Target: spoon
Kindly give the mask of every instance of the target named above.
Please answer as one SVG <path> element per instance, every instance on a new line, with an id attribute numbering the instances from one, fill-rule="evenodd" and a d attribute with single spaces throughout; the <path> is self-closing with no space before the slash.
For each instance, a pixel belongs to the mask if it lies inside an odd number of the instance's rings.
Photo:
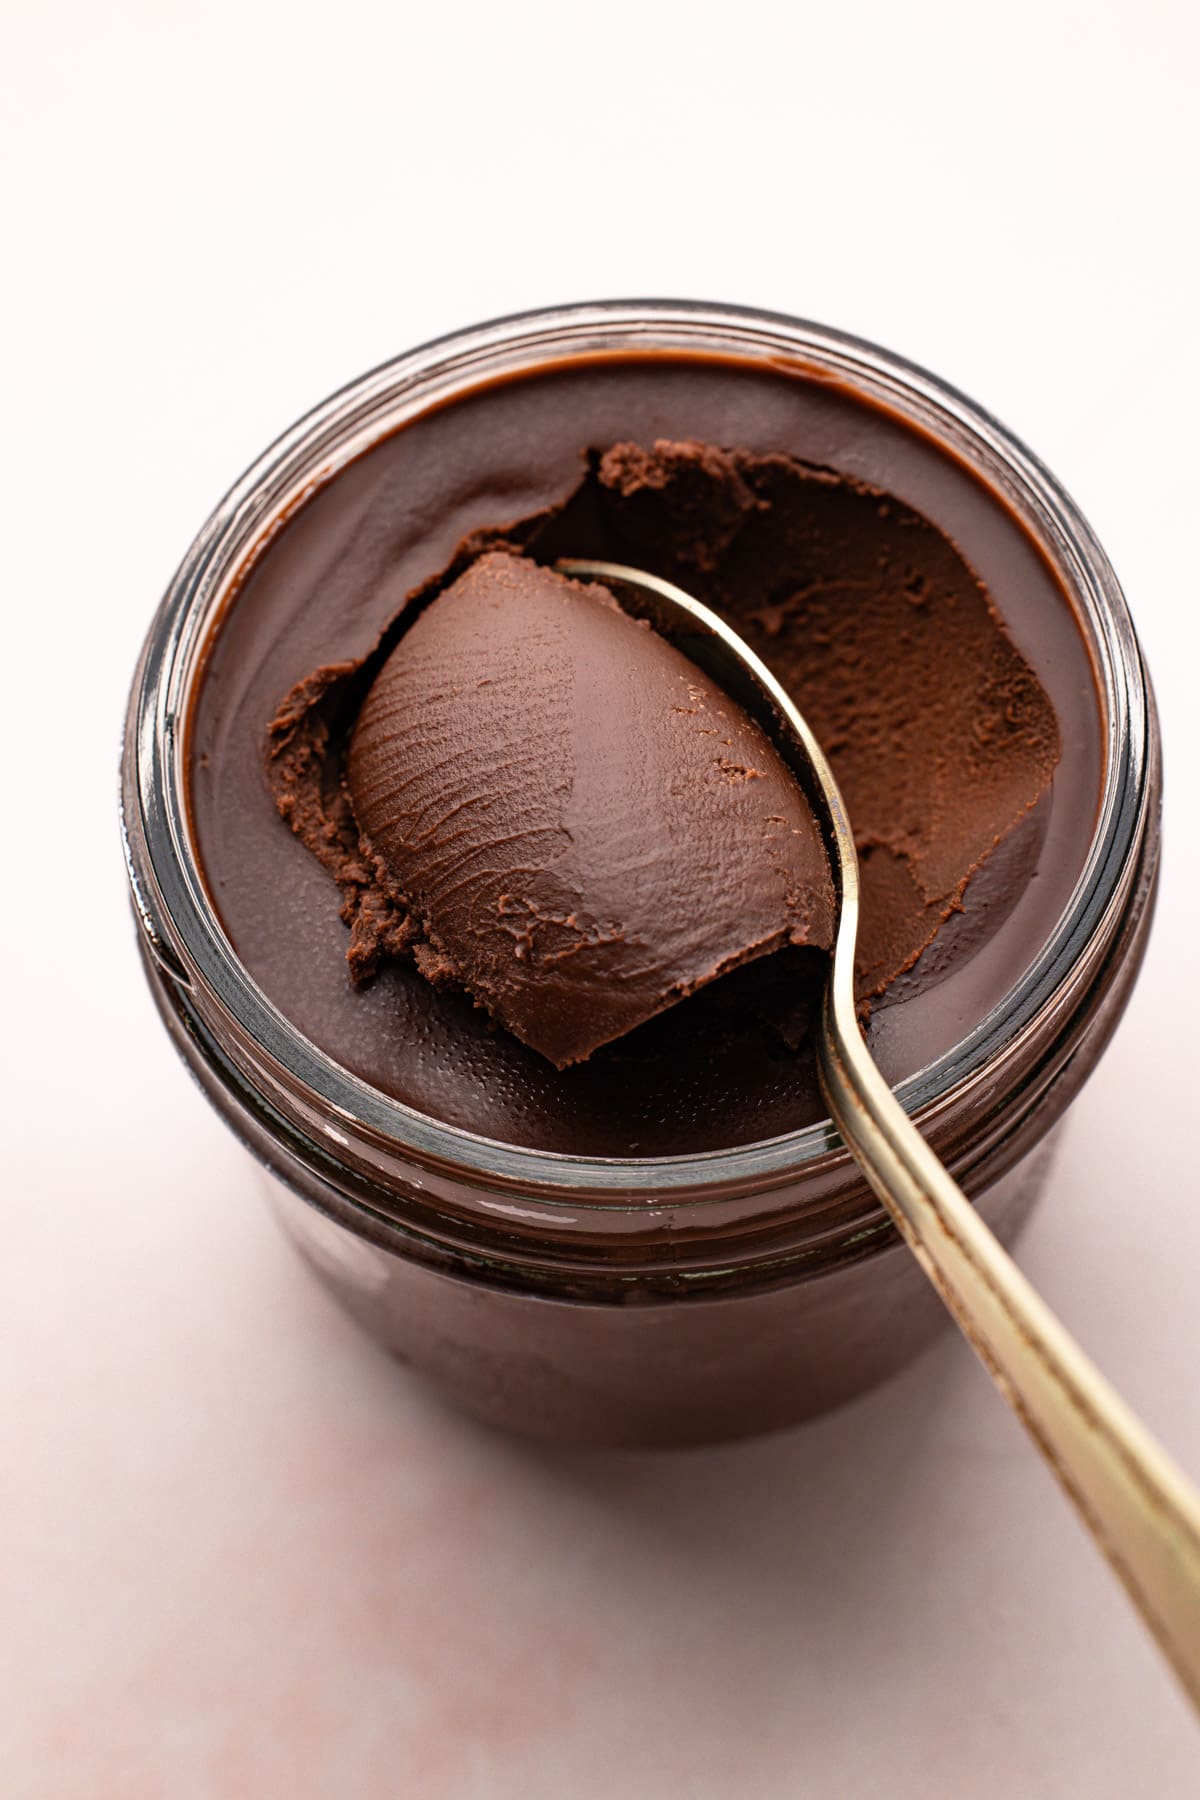
<path id="1" fill-rule="evenodd" d="M 568 577 L 599 582 L 671 640 L 764 726 L 813 802 L 830 855 L 839 909 L 816 1046 L 819 1079 L 834 1122 L 863 1173 L 959 1326 L 1042 1453 L 1200 1710 L 1200 1496 L 1038 1296 L 897 1102 L 870 1055 L 858 1021 L 853 985 L 860 889 L 857 853 L 842 797 L 826 756 L 797 708 L 757 655 L 723 619 L 673 584 L 637 569 L 601 561 L 564 559 L 555 566 Z"/>

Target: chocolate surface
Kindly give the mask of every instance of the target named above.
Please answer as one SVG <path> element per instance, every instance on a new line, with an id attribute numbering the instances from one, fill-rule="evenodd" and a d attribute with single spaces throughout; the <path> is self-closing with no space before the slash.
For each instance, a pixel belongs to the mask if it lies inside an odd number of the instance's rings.
<path id="1" fill-rule="evenodd" d="M 673 1154 L 770 1136 L 821 1116 L 809 1056 L 791 1054 L 756 1016 L 778 1008 L 778 982 L 764 972 L 810 953 L 786 952 L 737 973 L 561 1074 L 406 963 L 388 959 L 370 987 L 354 993 L 345 975 L 346 937 L 325 870 L 279 825 L 261 768 L 262 723 L 291 690 L 280 731 L 308 762 L 297 800 L 320 830 L 335 829 L 339 784 L 323 786 L 370 683 L 412 608 L 490 545 L 506 543 L 544 561 L 565 553 L 638 562 L 676 579 L 728 613 L 789 685 L 833 755 L 864 850 L 868 926 L 859 986 L 871 992 L 892 981 L 871 1025 L 876 1052 L 894 1080 L 950 1045 L 1008 989 L 1044 941 L 1077 876 L 1091 831 L 1100 777 L 1098 715 L 1086 652 L 1068 605 L 1039 550 L 1000 501 L 963 467 L 898 421 L 827 385 L 735 364 L 660 360 L 585 363 L 484 389 L 411 424 L 339 475 L 286 526 L 251 571 L 217 638 L 192 722 L 193 813 L 203 865 L 238 954 L 284 1012 L 348 1067 L 414 1107 L 491 1136 L 584 1154 Z M 691 439 L 746 446 L 738 456 L 686 449 Z M 580 447 L 622 446 L 581 464 Z M 999 630 L 981 576 L 1012 634 Z"/>

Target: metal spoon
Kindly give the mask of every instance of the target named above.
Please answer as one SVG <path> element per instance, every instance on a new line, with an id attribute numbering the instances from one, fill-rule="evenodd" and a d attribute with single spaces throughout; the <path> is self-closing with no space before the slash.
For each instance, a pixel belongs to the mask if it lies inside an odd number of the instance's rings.
<path id="1" fill-rule="evenodd" d="M 856 1015 L 853 982 L 860 888 L 857 854 L 843 801 L 828 761 L 797 708 L 757 655 L 724 620 L 676 586 L 638 569 L 603 562 L 567 559 L 555 565 L 567 576 L 600 582 L 673 641 L 765 727 L 812 800 L 828 846 L 840 909 L 816 1048 L 821 1086 L 834 1122 L 866 1177 L 963 1332 L 1053 1470 L 1200 1710 L 1200 1496 L 1034 1291 L 899 1105 L 872 1060 Z"/>

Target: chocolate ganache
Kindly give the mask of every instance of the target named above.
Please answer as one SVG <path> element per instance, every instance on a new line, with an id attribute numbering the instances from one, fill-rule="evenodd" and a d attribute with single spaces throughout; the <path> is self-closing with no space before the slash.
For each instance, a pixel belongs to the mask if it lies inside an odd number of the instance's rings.
<path id="1" fill-rule="evenodd" d="M 664 638 L 628 616 L 602 586 L 578 583 L 508 553 L 491 552 L 474 563 L 407 630 L 377 676 L 355 724 L 347 759 L 347 794 L 360 836 L 338 874 L 352 925 L 351 972 L 370 971 L 381 953 L 409 948 L 428 979 L 462 985 L 500 1023 L 562 1068 L 576 1062 L 728 971 L 789 945 L 830 948 L 834 921 L 833 884 L 819 828 L 798 784 L 760 728 Z M 286 814 L 290 797 L 285 778 L 279 793 Z"/>
<path id="2" fill-rule="evenodd" d="M 828 385 L 721 363 L 666 358 L 581 364 L 485 388 L 407 426 L 344 469 L 285 525 L 247 573 L 217 634 L 192 722 L 193 814 L 206 874 L 234 945 L 275 1002 L 336 1059 L 398 1099 L 484 1135 L 582 1154 L 677 1154 L 770 1136 L 821 1117 L 807 1029 L 829 942 L 832 897 L 807 808 L 758 729 L 674 651 L 608 601 L 544 568 L 562 554 L 629 561 L 675 580 L 733 619 L 794 694 L 835 763 L 863 857 L 864 929 L 857 976 L 877 1053 L 894 1079 L 946 1047 L 1017 979 L 1069 893 L 1092 824 L 1100 770 L 1096 703 L 1079 628 L 1041 553 L 994 493 L 908 426 Z M 244 755 L 258 700 L 257 785 L 230 758 Z M 672 722 L 639 753 L 621 758 L 649 716 Z M 246 878 L 254 866 L 265 876 L 254 917 Z"/>

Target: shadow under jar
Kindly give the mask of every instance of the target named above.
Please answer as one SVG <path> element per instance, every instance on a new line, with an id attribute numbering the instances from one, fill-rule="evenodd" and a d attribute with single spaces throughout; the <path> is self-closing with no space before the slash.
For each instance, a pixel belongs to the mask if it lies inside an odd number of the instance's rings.
<path id="1" fill-rule="evenodd" d="M 858 1394 L 905 1364 L 945 1322 L 944 1310 L 823 1116 L 808 1058 L 761 1036 L 752 1052 L 684 1021 L 652 1024 L 608 1058 L 561 1073 L 399 962 L 362 991 L 349 986 L 335 884 L 278 817 L 264 771 L 264 731 L 282 696 L 318 666 L 371 658 L 409 596 L 449 567 L 469 533 L 535 517 L 572 494 L 588 454 L 618 441 L 691 440 L 800 459 L 882 492 L 934 522 L 984 582 L 1013 642 L 1036 672 L 1059 717 L 1063 758 L 1033 820 L 969 882 L 961 912 L 873 1012 L 873 1052 L 932 1145 L 1001 1237 L 1010 1239 L 1044 1183 L 1056 1126 L 1111 1035 L 1134 981 L 1149 925 L 1159 843 L 1159 750 L 1152 698 L 1119 586 L 1091 531 L 1053 478 L 996 422 L 941 382 L 887 353 L 824 328 L 739 308 L 642 301 L 583 305 L 524 315 L 441 339 L 366 376 L 305 417 L 240 480 L 194 542 L 150 630 L 131 694 L 123 768 L 123 826 L 144 966 L 167 1030 L 210 1098 L 265 1171 L 277 1214 L 314 1270 L 365 1329 L 464 1408 L 514 1429 L 562 1441 L 655 1445 L 708 1441 L 780 1428 Z M 556 555 L 611 550 L 582 505 Z"/>

